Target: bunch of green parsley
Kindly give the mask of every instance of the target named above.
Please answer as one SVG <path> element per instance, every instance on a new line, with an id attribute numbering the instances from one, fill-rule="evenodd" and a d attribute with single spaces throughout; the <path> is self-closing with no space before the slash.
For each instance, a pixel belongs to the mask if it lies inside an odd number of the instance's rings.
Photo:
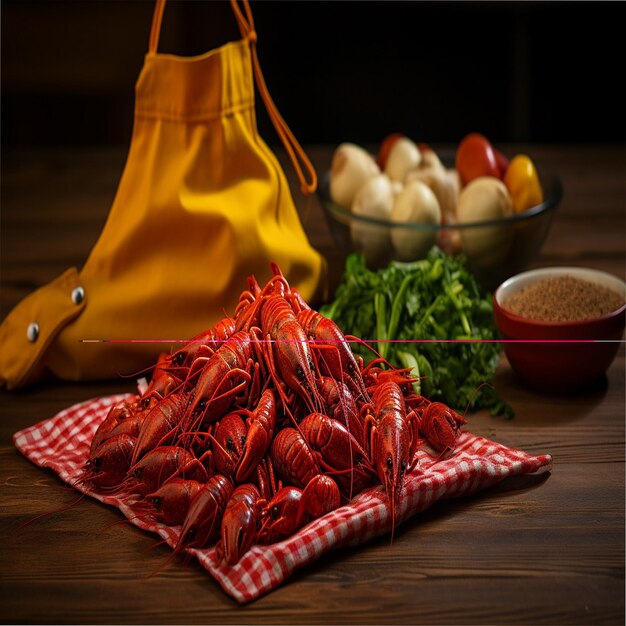
<path id="1" fill-rule="evenodd" d="M 372 347 L 396 367 L 410 367 L 419 379 L 414 386 L 416 391 L 432 400 L 442 401 L 461 412 L 470 409 L 489 408 L 494 415 L 513 416 L 512 408 L 498 396 L 491 385 L 499 360 L 500 347 L 494 322 L 491 298 L 480 291 L 475 280 L 460 257 L 448 257 L 435 246 L 423 260 L 410 263 L 392 262 L 387 268 L 376 271 L 368 269 L 362 256 L 354 254 L 348 257 L 344 274 L 332 303 L 322 308 L 321 312 L 336 322 L 343 332 L 367 340 L 374 340 Z M 363 344 L 351 343 L 353 350 L 369 362 L 376 355 Z M 440 340 L 478 340 L 489 342 L 453 342 Z"/>

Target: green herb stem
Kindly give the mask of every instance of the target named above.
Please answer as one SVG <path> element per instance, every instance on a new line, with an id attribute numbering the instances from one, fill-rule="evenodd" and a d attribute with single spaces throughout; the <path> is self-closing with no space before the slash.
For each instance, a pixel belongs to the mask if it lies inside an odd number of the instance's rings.
<path id="1" fill-rule="evenodd" d="M 499 360 L 500 345 L 495 343 L 388 343 L 388 339 L 499 339 L 494 323 L 491 296 L 482 293 L 474 278 L 466 268 L 462 258 L 450 258 L 435 246 L 425 259 L 411 263 L 392 262 L 387 268 L 376 271 L 367 268 L 362 257 L 353 254 L 348 258 L 345 272 L 332 304 L 323 308 L 321 312 L 334 320 L 345 334 L 375 339 L 379 354 L 398 367 L 410 367 L 420 379 L 413 388 L 432 400 L 440 400 L 461 411 L 465 409 L 475 389 L 484 383 L 491 383 Z M 473 408 L 488 408 L 508 417 L 512 415 L 511 407 L 498 397 L 492 387 L 483 387 L 472 401 Z M 354 349 L 368 362 L 374 355 L 363 346 L 355 345 Z"/>

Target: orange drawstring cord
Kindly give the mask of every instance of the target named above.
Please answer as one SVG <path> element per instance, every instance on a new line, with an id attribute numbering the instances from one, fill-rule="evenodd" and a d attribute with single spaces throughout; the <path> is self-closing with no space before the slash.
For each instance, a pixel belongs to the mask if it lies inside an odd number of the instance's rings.
<path id="1" fill-rule="evenodd" d="M 148 51 L 151 55 L 155 54 L 157 50 L 161 27 L 165 4 L 165 0 L 156 0 L 153 17 L 150 35 Z"/>
<path id="2" fill-rule="evenodd" d="M 261 69 L 256 50 L 257 35 L 254 26 L 254 20 L 248 0 L 242 0 L 246 15 L 244 16 L 236 0 L 231 0 L 231 5 L 239 26 L 242 37 L 248 40 L 250 45 L 253 68 L 258 90 L 263 100 L 270 118 L 289 156 L 300 183 L 303 194 L 308 195 L 314 193 L 317 187 L 317 174 L 307 155 L 295 137 L 276 106 L 270 94 Z M 303 165 L 309 177 L 308 182 L 301 165 Z"/>

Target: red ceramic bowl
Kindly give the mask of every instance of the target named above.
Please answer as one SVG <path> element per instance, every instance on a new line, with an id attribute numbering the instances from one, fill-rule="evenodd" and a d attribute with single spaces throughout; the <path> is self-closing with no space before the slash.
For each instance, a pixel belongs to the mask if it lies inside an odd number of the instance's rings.
<path id="1" fill-rule="evenodd" d="M 626 298 L 626 284 L 620 279 L 610 274 L 596 270 L 572 267 L 554 267 L 524 272 L 505 281 L 495 292 L 493 297 L 495 321 L 504 342 L 504 351 L 512 367 L 518 375 L 535 387 L 550 391 L 564 391 L 582 387 L 604 374 L 612 362 L 618 350 L 625 326 L 626 314 L 626 304 L 603 317 L 573 322 L 548 322 L 523 318 L 503 308 L 503 304 L 511 294 L 539 280 L 551 277 L 566 275 L 596 283 L 611 289 L 621 296 L 624 302 Z"/>

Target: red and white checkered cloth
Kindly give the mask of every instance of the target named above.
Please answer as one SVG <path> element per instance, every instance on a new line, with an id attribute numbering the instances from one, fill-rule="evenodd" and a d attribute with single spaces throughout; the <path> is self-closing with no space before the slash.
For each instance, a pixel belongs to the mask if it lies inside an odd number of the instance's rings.
<path id="1" fill-rule="evenodd" d="M 214 548 L 190 551 L 229 594 L 241 603 L 249 602 L 278 587 L 293 571 L 310 563 L 332 548 L 359 545 L 391 529 L 390 509 L 381 486 L 363 491 L 348 504 L 312 522 L 288 539 L 269 546 L 255 546 L 233 567 L 218 561 Z M 550 471 L 553 462 L 550 455 L 532 456 L 466 432 L 460 436 L 457 448 L 452 457 L 441 461 L 436 461 L 424 451 L 420 452 L 419 470 L 408 476 L 402 494 L 396 525 L 425 509 L 439 499 L 467 495 L 494 484 L 508 476 Z M 78 480 L 88 455 L 91 439 L 112 405 L 127 397 L 123 394 L 104 397 L 80 403 L 62 411 L 52 418 L 18 432 L 13 436 L 16 447 L 36 465 L 53 469 L 63 480 L 102 502 L 116 506 L 139 527 L 159 534 L 171 546 L 175 545 L 181 527 L 170 527 L 157 523 L 147 514 L 137 514 L 132 508 L 132 500 L 96 494 Z"/>

